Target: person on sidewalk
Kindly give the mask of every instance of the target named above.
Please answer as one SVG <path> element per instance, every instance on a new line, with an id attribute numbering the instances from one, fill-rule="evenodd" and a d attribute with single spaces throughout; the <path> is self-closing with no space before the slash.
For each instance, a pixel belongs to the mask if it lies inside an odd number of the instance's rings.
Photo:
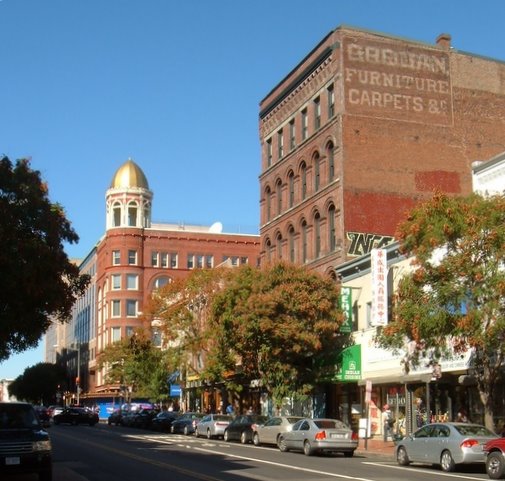
<path id="1" fill-rule="evenodd" d="M 393 439 L 393 433 L 394 419 L 393 414 L 388 404 L 383 405 L 383 426 L 384 440 L 385 442 L 389 440 L 389 438 Z"/>

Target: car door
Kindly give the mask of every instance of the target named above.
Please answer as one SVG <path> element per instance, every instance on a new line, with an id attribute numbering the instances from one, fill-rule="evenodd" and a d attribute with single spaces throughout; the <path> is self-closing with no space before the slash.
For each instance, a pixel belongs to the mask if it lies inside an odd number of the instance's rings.
<path id="1" fill-rule="evenodd" d="M 303 449 L 304 443 L 308 433 L 310 429 L 310 425 L 308 420 L 305 419 L 297 423 L 298 424 L 294 426 L 290 436 L 291 442 L 291 447 L 294 449 Z M 297 429 L 294 427 L 297 426 Z"/>
<path id="2" fill-rule="evenodd" d="M 430 425 L 426 425 L 418 430 L 412 435 L 412 439 L 408 446 L 408 456 L 411 461 L 423 462 L 427 462 L 427 451 L 429 447 L 429 442 L 431 434 L 432 428 Z"/>
<path id="3" fill-rule="evenodd" d="M 436 464 L 440 462 L 441 453 L 448 447 L 450 430 L 446 425 L 441 424 L 433 425 L 433 429 L 431 430 L 430 437 L 427 441 L 427 447 L 425 455 L 426 462 Z"/>
<path id="4" fill-rule="evenodd" d="M 281 418 L 275 417 L 268 420 L 260 429 L 260 442 L 267 444 L 276 444 L 277 440 L 276 439 L 278 430 L 278 426 L 280 426 L 281 422 Z"/>

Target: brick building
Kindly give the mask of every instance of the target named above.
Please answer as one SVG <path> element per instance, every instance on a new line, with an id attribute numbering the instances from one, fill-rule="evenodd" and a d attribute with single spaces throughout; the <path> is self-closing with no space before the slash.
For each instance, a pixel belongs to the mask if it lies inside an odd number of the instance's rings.
<path id="1" fill-rule="evenodd" d="M 489 158 L 505 150 L 505 62 L 459 51 L 452 47 L 450 35 L 441 34 L 433 45 L 343 26 L 329 33 L 260 103 L 259 125 L 262 148 L 260 226 L 262 262 L 282 258 L 307 265 L 317 271 L 333 274 L 335 265 L 391 242 L 398 223 L 415 203 L 430 196 L 435 189 L 455 194 L 469 194 L 472 190 L 472 161 Z"/>
<path id="2" fill-rule="evenodd" d="M 120 387 L 107 385 L 104 372 L 98 369 L 97 360 L 101 351 L 109 344 L 131 335 L 134 329 L 141 327 L 152 328 L 154 342 L 161 342 L 155 326 L 145 325 L 142 317 L 143 307 L 152 291 L 174 279 L 186 277 L 192 269 L 216 267 L 224 262 L 232 266 L 246 263 L 256 265 L 259 260 L 259 235 L 224 233 L 219 222 L 209 227 L 180 224 L 152 223 L 151 218 L 153 196 L 143 171 L 135 162 L 129 160 L 116 171 L 106 195 L 106 232 L 80 265 L 81 272 L 90 274 L 92 280 L 86 294 L 75 303 L 72 322 L 68 327 L 66 337 L 58 347 L 58 355 L 65 357 L 65 363 L 72 373 L 71 380 L 71 391 L 65 394 L 75 400 L 77 389 L 75 377 L 80 379 L 81 399 L 92 399 L 105 398 L 118 393 Z"/>

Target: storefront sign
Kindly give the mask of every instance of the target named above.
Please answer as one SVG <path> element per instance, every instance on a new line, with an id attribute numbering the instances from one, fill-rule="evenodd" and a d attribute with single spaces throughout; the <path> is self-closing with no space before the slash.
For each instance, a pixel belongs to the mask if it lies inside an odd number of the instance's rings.
<path id="1" fill-rule="evenodd" d="M 371 326 L 383 326 L 387 324 L 388 320 L 388 298 L 387 275 L 387 254 L 386 249 L 372 249 L 371 254 L 371 265 L 372 299 L 372 311 Z"/>
<path id="2" fill-rule="evenodd" d="M 340 333 L 351 333 L 352 331 L 353 318 L 352 317 L 352 288 L 348 287 L 342 287 L 340 293 L 340 308 L 342 309 L 344 316 L 344 320 L 340 328 Z"/>
<path id="3" fill-rule="evenodd" d="M 339 369 L 336 375 L 336 381 L 354 381 L 361 380 L 361 345 L 357 344 L 344 349 L 339 356 Z"/>

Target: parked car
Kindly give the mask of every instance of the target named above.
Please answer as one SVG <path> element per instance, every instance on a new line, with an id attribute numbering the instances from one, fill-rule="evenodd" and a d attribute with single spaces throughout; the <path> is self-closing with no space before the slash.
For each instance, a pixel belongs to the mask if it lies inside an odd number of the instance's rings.
<path id="1" fill-rule="evenodd" d="M 42 426 L 46 428 L 50 426 L 50 422 L 51 418 L 48 408 L 44 406 L 34 406 L 35 411 L 39 420 L 42 425 Z"/>
<path id="2" fill-rule="evenodd" d="M 13 402 L 0 402 L 0 478 L 4 480 L 5 474 L 30 473 L 37 473 L 40 481 L 52 481 L 52 449 L 49 435 L 43 428 L 32 405 L 27 403 Z"/>
<path id="3" fill-rule="evenodd" d="M 454 471 L 457 465 L 462 464 L 485 463 L 486 459 L 483 448 L 487 442 L 498 437 L 484 426 L 476 424 L 452 422 L 454 423 L 433 423 L 424 426 L 398 442 L 395 451 L 398 464 L 405 466 L 411 463 L 425 463 L 439 465 L 443 471 L 448 472 Z"/>
<path id="4" fill-rule="evenodd" d="M 253 432 L 253 444 L 257 446 L 264 444 L 278 445 L 278 441 L 281 434 L 291 430 L 292 426 L 303 417 L 298 416 L 276 416 L 270 418 L 263 424 L 257 425 Z"/>
<path id="5" fill-rule="evenodd" d="M 61 413 L 53 416 L 53 421 L 56 425 L 65 423 L 74 425 L 83 424 L 87 424 L 93 426 L 99 422 L 99 417 L 97 413 L 93 411 L 86 408 L 78 407 L 69 407 L 64 409 Z"/>
<path id="6" fill-rule="evenodd" d="M 54 405 L 50 405 L 48 409 L 48 413 L 51 418 L 56 414 L 58 414 L 62 412 L 64 408 L 62 406 Z"/>
<path id="7" fill-rule="evenodd" d="M 264 424 L 268 418 L 267 416 L 251 414 L 237 415 L 230 424 L 225 429 L 223 435 L 224 441 L 231 441 L 235 440 L 245 444 L 252 441 L 253 432 L 257 429 L 257 425 Z"/>
<path id="8" fill-rule="evenodd" d="M 483 449 L 486 456 L 485 465 L 486 463 L 486 471 L 490 479 L 505 479 L 505 437 L 501 437 L 487 442 Z"/>
<path id="9" fill-rule="evenodd" d="M 194 433 L 197 425 L 204 416 L 203 414 L 195 412 L 188 412 L 183 414 L 178 418 L 172 422 L 171 429 L 171 433 L 178 433 L 188 435 Z"/>
<path id="10" fill-rule="evenodd" d="M 116 409 L 109 415 L 108 420 L 108 425 L 110 425 L 114 424 L 117 426 L 121 424 L 121 420 L 123 415 L 125 411 L 121 409 Z"/>
<path id="11" fill-rule="evenodd" d="M 152 419 L 157 415 L 159 411 L 155 409 L 143 408 L 133 413 L 130 424 L 133 428 L 134 427 L 145 429 L 149 428 L 151 424 Z"/>
<path id="12" fill-rule="evenodd" d="M 162 411 L 157 414 L 152 420 L 151 424 L 151 428 L 156 431 L 163 432 L 171 432 L 171 426 L 174 420 L 176 420 L 180 415 L 180 413 L 173 411 Z"/>
<path id="13" fill-rule="evenodd" d="M 197 424 L 195 433 L 197 437 L 204 436 L 210 439 L 218 437 L 222 437 L 225 429 L 229 424 L 232 421 L 233 417 L 229 415 L 217 414 L 208 414 L 201 419 L 201 421 Z"/>
<path id="14" fill-rule="evenodd" d="M 281 452 L 286 452 L 290 450 L 301 450 L 305 455 L 309 456 L 317 453 L 330 452 L 339 452 L 343 453 L 345 457 L 352 457 L 358 445 L 358 435 L 353 430 L 340 420 L 320 418 L 316 419 L 304 418 L 295 423 L 290 430 L 281 434 L 278 441 L 278 445 Z"/>

